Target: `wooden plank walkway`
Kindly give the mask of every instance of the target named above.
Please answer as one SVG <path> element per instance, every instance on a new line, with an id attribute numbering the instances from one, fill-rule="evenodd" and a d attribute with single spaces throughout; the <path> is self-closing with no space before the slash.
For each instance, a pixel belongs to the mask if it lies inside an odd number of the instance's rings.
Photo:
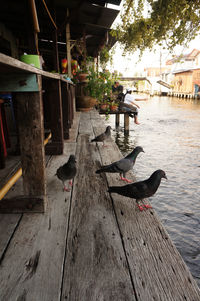
<path id="1" fill-rule="evenodd" d="M 114 141 L 107 142 L 108 147 L 104 147 L 100 144 L 90 143 L 91 138 L 106 129 L 98 113 L 94 112 L 80 113 L 80 123 L 78 116 L 74 121 L 73 137 L 65 143 L 64 155 L 58 156 L 53 156 L 47 165 L 47 174 L 48 208 L 46 213 L 4 214 L 0 214 L 0 301 L 96 301 L 130 301 L 200 301 L 200 291 L 182 259 L 159 220 L 153 209 L 140 212 L 133 201 L 124 197 L 107 193 L 108 185 L 123 185 L 117 175 L 107 174 L 98 175 L 94 173 L 100 164 L 107 164 L 122 157 Z M 62 191 L 62 184 L 55 176 L 56 169 L 67 160 L 71 153 L 76 154 L 78 170 L 71 193 Z M 134 180 L 133 172 L 129 172 L 128 177 Z"/>

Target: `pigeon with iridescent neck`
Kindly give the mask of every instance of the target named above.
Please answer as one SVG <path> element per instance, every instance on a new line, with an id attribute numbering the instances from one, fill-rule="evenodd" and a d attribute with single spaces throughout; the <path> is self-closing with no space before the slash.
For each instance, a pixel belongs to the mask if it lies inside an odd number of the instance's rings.
<path id="1" fill-rule="evenodd" d="M 109 140 L 111 136 L 111 126 L 107 126 L 105 132 L 104 132 L 101 134 L 97 136 L 93 139 L 92 138 L 91 142 L 103 142 L 103 146 L 106 146 L 104 142 L 107 140 Z"/>
<path id="2" fill-rule="evenodd" d="M 142 201 L 146 198 L 153 196 L 157 190 L 161 182 L 162 177 L 163 178 L 167 179 L 167 177 L 164 171 L 159 169 L 159 170 L 154 171 L 153 173 L 147 180 L 136 182 L 122 186 L 113 186 L 109 187 L 108 192 L 112 193 L 116 193 L 123 196 L 135 199 L 140 211 L 144 210 L 146 208 L 152 208 L 150 204 L 146 204 Z M 139 202 L 143 203 L 140 206 Z"/>
<path id="3" fill-rule="evenodd" d="M 74 155 L 70 155 L 68 162 L 58 168 L 56 174 L 59 180 L 60 179 L 62 182 L 64 187 L 63 188 L 64 191 L 70 191 L 69 186 L 69 185 L 72 186 L 72 180 L 73 180 L 75 176 L 77 171 L 76 166 L 76 162 L 75 157 Z M 68 187 L 66 187 L 66 183 L 68 180 Z"/>
<path id="4" fill-rule="evenodd" d="M 131 153 L 124 158 L 118 161 L 111 163 L 112 164 L 102 166 L 99 170 L 96 171 L 97 174 L 99 174 L 103 172 L 108 173 L 119 173 L 120 175 L 120 179 L 129 183 L 132 182 L 126 178 L 126 173 L 133 168 L 134 165 L 137 157 L 140 152 L 144 152 L 143 148 L 141 146 L 137 146 Z"/>

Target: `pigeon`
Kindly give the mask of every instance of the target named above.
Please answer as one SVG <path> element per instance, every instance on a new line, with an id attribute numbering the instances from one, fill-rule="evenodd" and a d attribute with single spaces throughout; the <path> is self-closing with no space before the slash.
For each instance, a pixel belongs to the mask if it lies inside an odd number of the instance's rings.
<path id="1" fill-rule="evenodd" d="M 76 166 L 76 162 L 75 157 L 74 155 L 70 155 L 68 162 L 61 166 L 57 169 L 56 175 L 62 182 L 64 186 L 63 190 L 66 191 L 70 191 L 69 186 L 67 189 L 66 185 L 66 181 L 69 180 L 69 185 L 72 186 L 72 180 L 75 176 L 77 171 Z"/>
<path id="2" fill-rule="evenodd" d="M 103 133 L 97 136 L 93 139 L 92 138 L 91 142 L 103 142 L 103 146 L 105 146 L 104 141 L 109 139 L 111 136 L 111 126 L 107 126 L 106 131 Z"/>
<path id="3" fill-rule="evenodd" d="M 135 199 L 138 207 L 140 211 L 144 210 L 146 208 L 152 208 L 151 205 L 143 203 L 143 199 L 153 196 L 157 190 L 160 184 L 162 178 L 168 179 L 164 171 L 160 169 L 155 171 L 153 173 L 147 180 L 136 182 L 122 186 L 113 186 L 109 187 L 108 192 L 113 193 L 117 193 L 123 196 L 129 197 Z M 139 201 L 141 201 L 143 205 L 139 205 Z"/>
<path id="4" fill-rule="evenodd" d="M 140 152 L 144 152 L 143 148 L 141 146 L 137 146 L 131 153 L 124 158 L 118 161 L 111 163 L 112 164 L 102 166 L 99 170 L 96 171 L 97 174 L 99 174 L 103 172 L 112 173 L 119 173 L 120 175 L 120 179 L 129 183 L 131 183 L 131 181 L 126 178 L 126 172 L 127 172 L 132 169 L 135 163 L 137 157 Z"/>

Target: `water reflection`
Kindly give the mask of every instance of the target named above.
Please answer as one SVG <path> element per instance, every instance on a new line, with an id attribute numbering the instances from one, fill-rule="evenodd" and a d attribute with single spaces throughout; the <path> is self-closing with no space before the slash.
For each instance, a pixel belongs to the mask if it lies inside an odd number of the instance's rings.
<path id="1" fill-rule="evenodd" d="M 200 287 L 200 187 L 199 183 L 200 175 L 200 145 L 200 100 L 184 99 L 173 97 L 151 97 L 148 101 L 140 102 L 139 119 L 141 123 L 138 127 L 130 118 L 130 130 L 129 135 L 124 135 L 123 128 L 123 118 L 121 117 L 121 126 L 113 132 L 113 136 L 121 151 L 125 155 L 131 151 L 136 145 L 141 145 L 145 152 L 141 157 L 139 156 L 133 170 L 137 180 L 141 180 L 148 177 L 155 170 L 160 168 L 165 170 L 169 180 L 162 183 L 154 197 L 150 200 L 152 204 L 166 228 L 171 238 L 191 271 Z M 114 116 L 110 116 L 108 123 L 114 128 L 115 124 Z"/>

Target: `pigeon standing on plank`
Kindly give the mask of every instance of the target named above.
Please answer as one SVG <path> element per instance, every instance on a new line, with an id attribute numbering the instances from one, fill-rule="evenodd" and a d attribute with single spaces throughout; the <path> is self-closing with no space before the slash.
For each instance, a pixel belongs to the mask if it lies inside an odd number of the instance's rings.
<path id="1" fill-rule="evenodd" d="M 110 140 L 111 134 L 111 126 L 107 126 L 106 131 L 103 133 L 97 136 L 93 139 L 92 138 L 91 142 L 103 142 L 103 146 L 105 146 L 104 141 L 108 140 L 109 138 Z"/>
<path id="2" fill-rule="evenodd" d="M 131 153 L 124 158 L 118 161 L 111 163 L 112 164 L 102 166 L 99 170 L 96 171 L 97 174 L 99 174 L 103 172 L 112 173 L 119 173 L 120 175 L 120 179 L 129 183 L 132 182 L 126 178 L 126 173 L 133 168 L 134 165 L 137 157 L 140 152 L 144 152 L 143 148 L 141 146 L 137 146 Z"/>
<path id="3" fill-rule="evenodd" d="M 69 185 L 72 186 L 72 180 L 75 176 L 77 171 L 76 166 L 76 160 L 74 155 L 70 155 L 68 162 L 58 168 L 56 174 L 59 180 L 60 179 L 62 182 L 64 187 L 63 190 L 66 191 L 70 191 L 69 186 Z M 68 189 L 66 186 L 66 182 L 69 181 Z"/>
<path id="4" fill-rule="evenodd" d="M 130 198 L 136 199 L 137 206 L 139 207 L 140 211 L 144 210 L 144 208 L 153 208 L 149 205 L 143 203 L 143 199 L 150 197 L 155 194 L 161 182 L 162 177 L 163 178 L 167 179 L 167 177 L 164 171 L 159 169 L 160 170 L 156 170 L 147 180 L 131 183 L 133 184 L 128 184 L 124 186 L 113 186 L 109 187 L 108 192 L 112 193 L 116 193 Z M 139 201 L 141 201 L 142 205 L 139 205 Z"/>

